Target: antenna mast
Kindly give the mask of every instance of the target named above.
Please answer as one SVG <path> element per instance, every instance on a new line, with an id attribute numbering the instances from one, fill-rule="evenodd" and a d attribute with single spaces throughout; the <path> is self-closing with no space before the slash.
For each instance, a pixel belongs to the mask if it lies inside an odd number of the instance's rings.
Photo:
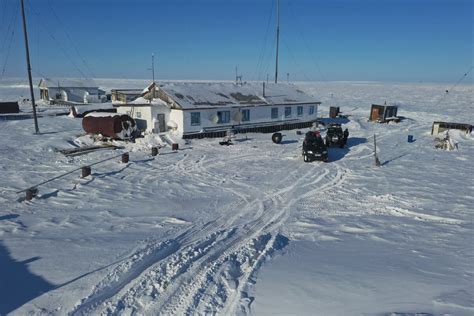
<path id="1" fill-rule="evenodd" d="M 35 134 L 39 134 L 39 130 L 36 111 L 36 106 L 35 102 L 33 86 L 32 81 L 31 68 L 29 52 L 28 38 L 27 34 L 26 21 L 24 7 L 24 2 L 25 1 L 21 0 L 21 6 L 23 22 L 23 27 L 25 43 L 26 55 L 27 66 L 29 83 L 30 89 L 31 99 L 34 118 L 35 130 Z"/>
<path id="2" fill-rule="evenodd" d="M 279 46 L 279 42 L 280 16 L 280 10 L 279 5 L 280 1 L 278 0 L 277 1 L 277 20 L 276 39 L 276 57 L 275 76 L 275 83 L 278 83 L 278 64 Z"/>
<path id="3" fill-rule="evenodd" d="M 154 53 L 152 53 L 152 78 L 154 84 L 155 82 L 155 76 L 154 61 Z"/>

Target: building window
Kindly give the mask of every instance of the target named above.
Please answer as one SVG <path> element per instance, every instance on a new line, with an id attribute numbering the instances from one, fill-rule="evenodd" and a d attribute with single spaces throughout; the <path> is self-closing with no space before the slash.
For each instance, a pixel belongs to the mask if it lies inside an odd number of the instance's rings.
<path id="1" fill-rule="evenodd" d="M 219 111 L 217 112 L 218 122 L 216 123 L 220 124 L 229 123 L 230 121 L 230 111 Z"/>
<path id="2" fill-rule="evenodd" d="M 245 109 L 243 110 L 242 111 L 242 120 L 240 121 L 250 121 L 250 111 L 249 109 Z"/>
<path id="3" fill-rule="evenodd" d="M 136 114 L 136 118 L 141 118 L 141 112 L 138 112 L 137 110 Z"/>
<path id="4" fill-rule="evenodd" d="M 303 114 L 303 106 L 298 106 L 297 109 L 297 116 L 302 116 Z"/>
<path id="5" fill-rule="evenodd" d="M 310 105 L 312 106 L 309 106 L 309 115 L 313 115 L 314 113 L 314 109 L 315 111 L 314 105 Z"/>
<path id="6" fill-rule="evenodd" d="M 285 107 L 285 118 L 287 118 L 291 117 L 291 107 Z"/>
<path id="7" fill-rule="evenodd" d="M 278 108 L 272 108 L 271 111 L 271 118 L 273 119 L 277 119 L 278 117 Z"/>
<path id="8" fill-rule="evenodd" d="M 193 126 L 197 126 L 201 125 L 200 118 L 200 112 L 191 112 L 191 125 Z"/>

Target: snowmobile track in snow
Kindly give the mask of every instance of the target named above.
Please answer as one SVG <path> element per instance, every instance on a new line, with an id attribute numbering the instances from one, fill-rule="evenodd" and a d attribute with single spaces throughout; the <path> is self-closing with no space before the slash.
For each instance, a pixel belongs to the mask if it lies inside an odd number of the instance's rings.
<path id="1" fill-rule="evenodd" d="M 223 188 L 239 197 L 240 202 L 228 206 L 241 208 L 230 218 L 219 215 L 214 222 L 205 225 L 188 227 L 186 231 L 177 237 L 164 242 L 152 242 L 144 248 L 131 255 L 106 276 L 95 288 L 90 295 L 77 306 L 72 314 L 110 314 L 135 312 L 147 314 L 183 314 L 223 312 L 228 315 L 237 311 L 248 313 L 253 299 L 249 295 L 248 291 L 259 268 L 274 251 L 279 249 L 286 238 L 279 233 L 279 229 L 285 222 L 298 200 L 312 195 L 319 194 L 341 184 L 344 180 L 346 171 L 336 164 L 324 164 L 325 168 L 320 168 L 318 164 L 309 165 L 301 163 L 295 169 L 285 173 L 278 183 L 265 192 L 256 192 L 254 187 L 236 178 L 230 180 L 230 185 Z M 194 161 L 186 154 L 171 168 L 176 172 L 193 176 L 205 174 L 209 185 L 219 185 L 223 183 L 220 176 L 212 172 L 212 168 L 223 163 L 216 159 L 207 159 L 205 155 Z M 296 190 L 305 189 L 304 195 L 296 195 Z M 242 155 L 233 159 L 242 159 Z"/>

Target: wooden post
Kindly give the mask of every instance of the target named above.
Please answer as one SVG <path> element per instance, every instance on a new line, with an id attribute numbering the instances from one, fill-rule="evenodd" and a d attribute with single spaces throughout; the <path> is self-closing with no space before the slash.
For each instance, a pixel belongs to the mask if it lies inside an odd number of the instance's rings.
<path id="1" fill-rule="evenodd" d="M 89 166 L 84 166 L 84 168 L 83 166 L 81 170 L 82 172 L 82 178 L 84 178 L 90 175 L 91 173 L 91 167 Z"/>
<path id="2" fill-rule="evenodd" d="M 379 167 L 381 165 L 379 159 L 377 155 L 376 139 L 376 135 L 374 133 L 374 152 L 375 166 Z"/>
<path id="3" fill-rule="evenodd" d="M 128 163 L 129 161 L 129 153 L 123 153 L 121 158 L 121 162 L 124 163 Z"/>
<path id="4" fill-rule="evenodd" d="M 153 156 L 157 156 L 158 154 L 158 148 L 156 147 L 152 147 L 151 150 L 151 155 Z"/>
<path id="5" fill-rule="evenodd" d="M 33 187 L 31 188 L 30 188 L 25 191 L 26 193 L 25 201 L 26 199 L 26 201 L 30 201 L 37 195 L 38 191 L 38 189 Z"/>
<path id="6" fill-rule="evenodd" d="M 172 149 L 173 151 L 177 151 L 179 148 L 179 144 L 177 143 L 173 143 L 172 145 Z"/>

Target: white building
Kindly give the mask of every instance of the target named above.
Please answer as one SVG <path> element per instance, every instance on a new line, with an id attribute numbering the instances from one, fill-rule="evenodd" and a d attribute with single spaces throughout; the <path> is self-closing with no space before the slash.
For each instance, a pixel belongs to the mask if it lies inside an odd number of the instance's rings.
<path id="1" fill-rule="evenodd" d="M 105 91 L 101 90 L 92 80 L 61 79 L 42 78 L 39 83 L 38 86 L 40 90 L 40 99 L 48 103 L 57 103 L 78 104 L 97 103 L 105 100 Z"/>
<path id="2" fill-rule="evenodd" d="M 118 106 L 117 112 L 130 115 L 137 120 L 137 124 L 140 129 L 147 132 L 171 132 L 184 138 L 219 136 L 231 129 L 238 131 L 274 131 L 286 129 L 309 127 L 317 120 L 317 113 L 319 103 L 293 85 L 285 84 L 267 84 L 264 89 L 264 84 L 250 83 L 240 85 L 229 83 L 167 83 L 148 86 L 144 91 L 144 96 L 136 100 L 131 104 Z M 154 98 L 146 98 L 153 92 Z"/>

